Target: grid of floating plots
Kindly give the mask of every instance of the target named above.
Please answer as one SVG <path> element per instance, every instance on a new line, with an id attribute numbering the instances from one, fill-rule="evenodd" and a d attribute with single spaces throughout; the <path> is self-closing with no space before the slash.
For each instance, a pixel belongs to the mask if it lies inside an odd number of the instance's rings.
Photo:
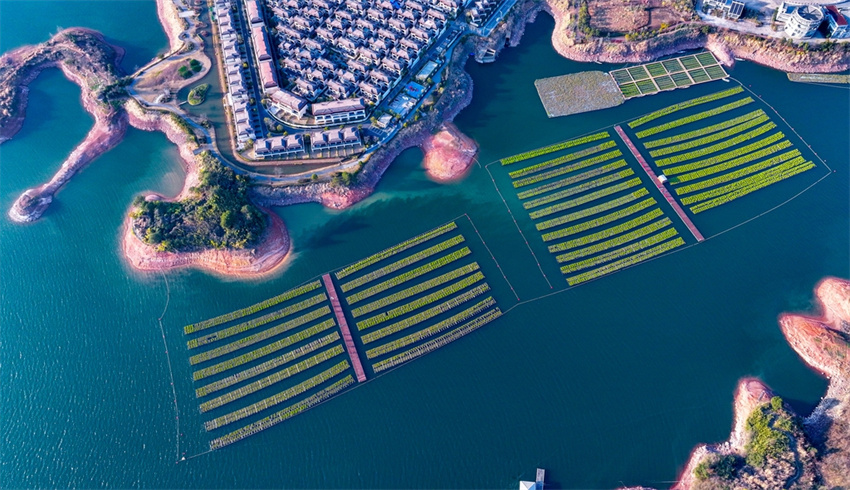
<path id="1" fill-rule="evenodd" d="M 522 168 L 509 172 L 513 187 L 517 189 L 519 198 L 556 260 L 571 286 L 614 272 L 668 252 L 685 243 L 670 220 L 628 164 L 607 130 L 502 159 L 502 165 L 523 164 Z M 565 150 L 570 152 L 553 158 L 554 154 Z"/>
<path id="2" fill-rule="evenodd" d="M 379 373 L 430 352 L 463 336 L 498 318 L 501 314 L 478 263 L 473 260 L 472 253 L 455 223 L 451 222 L 360 261 L 337 272 L 335 276 L 353 318 L 357 333 L 374 372 Z"/>
<path id="3" fill-rule="evenodd" d="M 703 52 L 693 55 L 689 55 L 612 71 L 611 75 L 626 99 L 654 93 L 688 86 L 728 77 L 727 73 L 711 52 Z"/>
<path id="4" fill-rule="evenodd" d="M 694 214 L 702 212 L 738 199 L 756 191 L 790 178 L 816 167 L 812 161 L 806 160 L 764 110 L 754 107 L 753 98 L 745 95 L 739 86 L 734 88 L 667 107 L 641 117 L 629 123 L 631 129 L 641 128 L 659 118 L 661 123 L 634 132 L 640 143 L 648 152 L 654 165 L 666 176 L 676 198 Z M 676 117 L 676 112 L 698 106 L 701 111 L 682 117 Z"/>
<path id="5" fill-rule="evenodd" d="M 215 437 L 210 443 L 210 449 L 218 449 L 264 430 L 306 410 L 339 393 L 355 383 L 326 293 L 319 281 L 314 281 L 252 306 L 184 327 L 184 333 L 192 338 L 186 343 L 189 350 L 199 352 L 190 356 L 190 364 L 196 368 L 193 374 L 200 411 L 210 416 L 204 428 Z M 254 421 L 234 430 L 233 424 L 248 418 Z"/>

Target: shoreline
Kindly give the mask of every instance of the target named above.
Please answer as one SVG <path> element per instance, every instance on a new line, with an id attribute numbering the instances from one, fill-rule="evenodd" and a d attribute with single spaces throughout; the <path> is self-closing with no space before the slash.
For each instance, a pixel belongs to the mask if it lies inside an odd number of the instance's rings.
<path id="1" fill-rule="evenodd" d="M 461 180 L 469 174 L 478 152 L 478 145 L 469 137 L 463 133 L 451 122 L 445 122 L 439 127 L 438 131 L 425 139 L 419 146 L 424 154 L 423 165 L 429 178 L 439 183 L 455 182 Z"/>

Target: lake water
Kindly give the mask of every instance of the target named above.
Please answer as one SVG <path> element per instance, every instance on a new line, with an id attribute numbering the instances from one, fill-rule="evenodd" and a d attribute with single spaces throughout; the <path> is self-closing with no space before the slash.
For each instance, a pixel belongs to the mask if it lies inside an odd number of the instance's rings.
<path id="1" fill-rule="evenodd" d="M 407 150 L 390 168 L 374 196 L 341 213 L 310 204 L 278 209 L 293 236 L 294 254 L 282 273 L 260 281 L 235 281 L 188 270 L 164 275 L 135 273 L 124 264 L 119 253 L 121 223 L 132 197 L 149 189 L 171 196 L 181 188 L 183 174 L 174 149 L 162 135 L 130 130 L 125 141 L 73 178 L 39 222 L 21 226 L 0 218 L 0 306 L 2 381 L 0 424 L 4 439 L 0 477 L 4 487 L 98 487 L 511 488 L 543 466 L 552 485 L 567 488 L 606 488 L 623 484 L 668 486 L 696 443 L 723 440 L 730 434 L 732 392 L 740 376 L 758 375 L 802 412 L 810 410 L 824 392 L 827 383 L 809 370 L 786 344 L 775 321 L 780 312 L 810 308 L 811 288 L 823 275 L 849 276 L 848 90 L 789 82 L 782 73 L 742 62 L 730 73 L 777 109 L 836 172 L 801 197 L 751 223 L 683 251 L 575 289 L 524 304 L 479 331 L 242 443 L 176 464 L 179 455 L 202 452 L 206 440 L 193 397 L 182 325 L 256 302 L 466 213 L 472 218 L 523 301 L 551 292 L 483 168 L 477 168 L 462 182 L 443 186 L 426 179 L 419 150 Z M 506 50 L 495 64 L 467 66 L 475 81 L 474 100 L 455 122 L 479 143 L 481 163 L 594 130 L 720 88 L 720 82 L 627 102 L 619 108 L 578 116 L 547 120 L 534 88 L 533 79 L 606 66 L 573 63 L 556 55 L 548 40 L 554 23 L 546 16 L 530 27 L 519 47 Z M 52 70 L 33 83 L 27 121 L 19 134 L 0 148 L 0 208 L 6 211 L 21 191 L 47 180 L 93 122 L 79 105 L 79 89 Z M 102 30 L 110 40 L 127 48 L 125 68 L 140 65 L 166 47 L 152 1 L 0 1 L 1 50 L 43 40 L 59 26 L 82 25 Z M 166 349 L 157 319 L 164 313 L 163 324 L 180 411 L 176 420 Z M 753 197 L 756 209 L 769 207 L 771 197 Z M 811 109 L 829 99 L 828 110 Z M 549 275 L 558 290 L 563 278 Z"/>

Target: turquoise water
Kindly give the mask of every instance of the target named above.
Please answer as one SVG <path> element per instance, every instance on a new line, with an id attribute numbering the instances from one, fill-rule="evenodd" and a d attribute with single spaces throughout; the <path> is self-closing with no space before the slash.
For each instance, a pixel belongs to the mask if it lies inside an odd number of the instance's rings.
<path id="1" fill-rule="evenodd" d="M 515 308 L 503 318 L 437 352 L 380 377 L 298 417 L 230 448 L 175 464 L 179 455 L 200 453 L 206 441 L 193 397 L 181 325 L 253 303 L 465 213 L 474 221 L 523 301 L 551 292 L 497 194 L 486 171 L 477 167 L 463 182 L 440 186 L 425 177 L 419 150 L 408 150 L 392 165 L 374 196 L 346 211 L 330 211 L 312 203 L 279 209 L 293 236 L 294 256 L 277 276 L 247 283 L 184 270 L 164 276 L 130 271 L 120 258 L 120 225 L 132 197 L 148 189 L 174 195 L 184 177 L 174 150 L 163 135 L 130 130 L 123 144 L 92 163 L 62 190 L 42 221 L 22 226 L 0 218 L 0 324 L 3 328 L 0 429 L 5 437 L 0 477 L 5 487 L 333 487 L 514 488 L 540 465 L 554 485 L 566 488 L 606 488 L 626 483 L 667 486 L 696 443 L 726 439 L 730 429 L 732 392 L 738 377 L 757 374 L 803 412 L 813 407 L 827 383 L 806 368 L 784 341 L 775 322 L 780 311 L 808 309 L 813 285 L 822 275 L 850 275 L 848 255 L 848 91 L 787 82 L 784 74 L 743 62 L 730 73 L 773 105 L 837 172 L 787 206 L 717 238 L 643 266 Z M 545 17 L 529 28 L 521 46 L 505 51 L 496 64 L 468 66 L 475 80 L 474 100 L 456 122 L 481 145 L 481 163 L 600 128 L 702 93 L 698 87 L 632 101 L 618 108 L 578 117 L 547 120 L 531 83 L 537 77 L 610 67 L 574 63 L 558 57 L 547 40 L 554 23 Z M 51 71 L 34 82 L 26 124 L 16 138 L 0 146 L 0 207 L 6 210 L 22 190 L 45 181 L 90 127 L 91 119 L 79 106 L 79 89 Z M 144 44 L 148 58 L 166 46 L 151 2 L 58 2 L 43 30 L 14 28 L 9 14 L 37 16 L 45 2 L 1 2 L 3 49 L 45 38 L 57 25 L 92 25 L 127 47 Z M 178 434 L 166 355 L 157 318 L 162 316 L 180 410 Z M 830 113 L 812 113 L 810 100 L 831 99 Z M 754 210 L 772 205 L 767 195 L 753 197 Z M 122 13 L 137 7 L 132 19 Z"/>

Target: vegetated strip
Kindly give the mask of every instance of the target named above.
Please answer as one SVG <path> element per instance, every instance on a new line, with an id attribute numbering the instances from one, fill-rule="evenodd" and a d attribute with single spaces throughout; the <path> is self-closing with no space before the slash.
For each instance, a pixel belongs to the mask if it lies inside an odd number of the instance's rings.
<path id="1" fill-rule="evenodd" d="M 558 263 L 570 262 L 580 258 L 599 253 L 643 237 L 670 226 L 672 222 L 669 218 L 665 218 L 627 233 L 617 236 L 608 240 L 579 249 L 573 251 L 565 254 L 561 254 L 556 257 Z"/>
<path id="2" fill-rule="evenodd" d="M 437 338 L 419 345 L 413 348 L 381 361 L 372 365 L 374 371 L 378 373 L 433 351 L 473 331 L 500 316 L 502 312 L 496 307 L 494 315 L 483 315 Z"/>
<path id="3" fill-rule="evenodd" d="M 255 414 L 272 407 L 305 392 L 342 373 L 350 367 L 348 360 L 344 360 L 325 371 L 308 379 L 301 383 L 281 392 L 235 411 L 205 422 L 205 430 L 210 431 L 223 426 L 234 422 Z"/>
<path id="4" fill-rule="evenodd" d="M 650 247 L 654 245 L 677 235 L 677 232 L 673 227 L 662 232 L 626 246 L 601 255 L 580 261 L 571 263 L 561 267 L 562 273 L 567 274 L 605 263 Z"/>
<path id="5" fill-rule="evenodd" d="M 517 193 L 518 198 L 522 200 L 577 183 L 606 173 L 626 166 L 626 161 L 622 159 L 609 164 L 554 182 Z"/>
<path id="6" fill-rule="evenodd" d="M 640 139 L 687 124 L 698 121 L 702 121 L 706 118 L 724 113 L 754 102 L 753 97 L 747 97 L 710 110 L 706 111 L 682 118 L 657 126 L 641 131 L 637 132 L 636 136 Z"/>
<path id="7" fill-rule="evenodd" d="M 759 136 L 775 128 L 776 124 L 772 122 L 768 122 L 760 127 L 718 143 L 688 152 L 655 161 L 657 166 L 662 167 L 718 152 L 718 151 L 726 149 Z"/>
<path id="8" fill-rule="evenodd" d="M 588 203 L 601 198 L 641 185 L 641 178 L 634 178 L 622 183 L 610 186 L 583 196 L 561 203 L 529 213 L 532 219 L 537 219 Z"/>
<path id="9" fill-rule="evenodd" d="M 670 176 L 688 172 L 726 161 L 769 146 L 784 138 L 783 132 L 778 132 L 764 138 L 748 145 L 709 158 L 683 165 L 666 169 L 663 171 L 666 176 Z M 779 143 L 772 148 L 773 151 L 778 151 L 791 146 L 791 143 L 786 140 Z"/>
<path id="10" fill-rule="evenodd" d="M 210 442 L 210 449 L 215 450 L 239 441 L 268 428 L 273 426 L 317 405 L 322 402 L 334 396 L 354 383 L 354 378 L 350 375 L 347 376 L 305 399 L 294 404 L 265 418 L 259 420 L 249 425 L 227 434 Z"/>
<path id="11" fill-rule="evenodd" d="M 664 138 L 653 140 L 642 143 L 645 148 L 650 149 L 681 142 L 698 137 L 700 137 L 735 126 L 744 122 L 767 115 L 761 108 L 757 110 L 749 113 L 729 120 L 699 129 Z"/>
<path id="12" fill-rule="evenodd" d="M 551 241 L 560 238 L 577 234 L 603 225 L 608 224 L 654 206 L 656 202 L 654 198 L 649 198 L 636 204 L 595 219 L 587 221 L 551 232 L 543 234 L 542 237 L 545 242 Z M 656 209 L 653 213 L 658 212 L 658 215 L 663 214 L 660 209 Z"/>
<path id="13" fill-rule="evenodd" d="M 359 261 L 336 272 L 334 277 L 341 279 L 351 274 L 361 270 L 394 255 L 404 251 L 444 234 L 457 228 L 456 222 L 451 222 L 407 240 Z"/>
<path id="14" fill-rule="evenodd" d="M 293 314 L 303 310 L 327 300 L 327 296 L 323 293 L 321 293 L 308 299 L 282 309 L 234 326 L 194 339 L 189 340 L 187 343 L 188 348 L 191 349 L 206 345 L 244 332 Z"/>
<path id="15" fill-rule="evenodd" d="M 604 162 L 611 159 L 622 155 L 621 150 L 615 150 L 580 162 L 560 168 L 514 181 L 512 185 L 517 188 L 529 185 L 563 175 Z"/>
<path id="16" fill-rule="evenodd" d="M 550 160 L 523 168 L 515 171 L 509 172 L 509 176 L 514 179 L 530 174 L 539 172 L 575 160 L 591 155 L 616 146 L 616 144 L 613 140 L 609 140 L 598 145 L 578 151 Z"/>
<path id="17" fill-rule="evenodd" d="M 713 178 L 704 180 L 674 189 L 678 195 L 683 195 L 727 182 L 732 181 L 789 160 L 801 164 L 804 160 L 797 149 L 743 168 L 736 171 L 725 173 Z"/>
<path id="18" fill-rule="evenodd" d="M 357 323 L 357 328 L 361 331 L 387 321 L 391 320 L 448 297 L 484 279 L 483 274 L 479 272 L 466 277 L 452 284 L 434 292 L 405 304 L 366 319 Z"/>
<path id="19" fill-rule="evenodd" d="M 610 137 L 610 134 L 606 131 L 597 133 L 567 141 L 551 145 L 515 155 L 501 160 L 502 166 L 507 165 L 564 149 Z"/>
<path id="20" fill-rule="evenodd" d="M 358 292 L 346 298 L 347 304 L 352 305 L 367 298 L 421 276 L 458 260 L 472 253 L 467 246 L 448 255 L 439 258 L 415 269 L 403 273 L 399 275 Z"/>
<path id="21" fill-rule="evenodd" d="M 734 95 L 743 92 L 741 85 L 733 88 L 693 99 L 666 107 L 642 116 L 627 125 L 633 129 L 646 123 L 674 112 Z"/>
<path id="22" fill-rule="evenodd" d="M 342 292 L 347 292 L 360 286 L 425 259 L 464 242 L 465 238 L 461 234 L 447 240 L 404 258 L 367 274 L 358 277 L 340 286 Z"/>
<path id="23" fill-rule="evenodd" d="M 192 378 L 196 381 L 223 372 L 276 352 L 328 330 L 336 325 L 334 319 L 329 319 L 306 329 L 247 353 L 221 362 L 194 372 Z"/>
<path id="24" fill-rule="evenodd" d="M 488 297 L 483 300 L 443 321 L 409 335 L 387 343 L 367 351 L 367 358 L 372 359 L 433 336 L 457 325 L 477 315 L 488 308 L 496 304 L 492 297 Z M 492 315 L 495 311 L 495 316 L 499 316 L 500 312 L 497 308 L 487 312 L 482 316 Z"/>
<path id="25" fill-rule="evenodd" d="M 434 307 L 368 334 L 362 336 L 361 339 L 365 345 L 377 340 L 415 325 L 446 312 L 464 303 L 481 295 L 489 290 L 489 285 L 485 283 Z"/>
<path id="26" fill-rule="evenodd" d="M 680 236 L 674 239 L 638 253 L 610 263 L 598 268 L 573 276 L 567 278 L 567 282 L 571 286 L 605 275 L 641 262 L 664 253 L 685 244 L 684 240 Z"/>
<path id="27" fill-rule="evenodd" d="M 659 217 L 663 216 L 663 212 L 657 208 L 649 212 L 616 226 L 604 229 L 598 232 L 583 237 L 552 245 L 548 247 L 549 252 L 555 253 L 584 246 L 619 234 L 650 222 Z"/>
<path id="28" fill-rule="evenodd" d="M 668 146 L 655 150 L 650 151 L 650 155 L 654 158 L 690 149 L 695 148 L 739 134 L 758 125 L 769 121 L 767 114 L 762 115 L 726 129 L 700 138 Z"/>
<path id="29" fill-rule="evenodd" d="M 330 309 L 327 305 L 299 317 L 277 325 L 263 331 L 243 338 L 217 348 L 212 349 L 190 357 L 190 364 L 195 365 L 241 349 L 301 326 L 309 322 L 327 315 L 330 313 Z"/>
<path id="30" fill-rule="evenodd" d="M 625 169 L 623 171 L 596 179 L 592 181 L 568 188 L 546 196 L 523 203 L 524 209 L 529 209 L 561 200 L 574 195 L 579 194 L 598 187 L 602 187 L 634 175 L 633 169 Z"/>
<path id="31" fill-rule="evenodd" d="M 305 360 L 234 390 L 200 404 L 200 412 L 206 412 L 212 410 L 268 387 L 342 354 L 344 350 L 340 344 L 306 359 Z"/>
<path id="32" fill-rule="evenodd" d="M 478 262 L 466 265 L 437 277 L 380 299 L 360 307 L 356 308 L 351 311 L 352 317 L 356 318 L 370 312 L 386 307 L 399 301 L 426 291 L 432 288 L 452 281 L 457 278 L 479 269 Z"/>
<path id="33" fill-rule="evenodd" d="M 689 209 L 695 214 L 704 211 L 739 198 L 763 188 L 811 169 L 817 166 L 810 161 L 781 173 L 775 173 L 762 179 L 749 186 L 739 188 L 731 192 L 722 195 L 714 199 L 697 204 Z"/>
<path id="34" fill-rule="evenodd" d="M 318 350 L 341 339 L 338 332 L 332 333 L 263 363 L 244 370 L 219 380 L 196 389 L 196 397 L 200 398 L 269 371 Z"/>
<path id="35" fill-rule="evenodd" d="M 801 156 L 797 159 L 786 162 L 737 181 L 683 198 L 682 203 L 688 205 L 715 198 L 724 194 L 743 188 L 747 188 L 758 184 L 766 180 L 774 181 L 772 177 L 788 174 L 797 167 L 806 166 L 806 169 L 811 168 L 808 164 Z"/>
<path id="36" fill-rule="evenodd" d="M 784 141 L 734 159 L 719 164 L 701 168 L 692 172 L 672 177 L 670 181 L 673 186 L 681 183 L 698 179 L 734 168 L 773 154 L 777 152 L 792 146 L 789 141 L 785 140 Z"/>
<path id="37" fill-rule="evenodd" d="M 609 210 L 634 201 L 649 194 L 648 190 L 641 188 L 629 194 L 601 204 L 573 213 L 536 224 L 536 228 L 541 231 L 558 226 L 562 224 L 580 219 Z"/>
<path id="38" fill-rule="evenodd" d="M 248 307 L 216 317 L 211 319 L 185 326 L 184 333 L 187 334 L 206 329 L 246 316 L 256 313 L 260 311 L 316 289 L 320 287 L 319 281 L 317 280 L 307 284 L 283 293 L 279 295 Z"/>

